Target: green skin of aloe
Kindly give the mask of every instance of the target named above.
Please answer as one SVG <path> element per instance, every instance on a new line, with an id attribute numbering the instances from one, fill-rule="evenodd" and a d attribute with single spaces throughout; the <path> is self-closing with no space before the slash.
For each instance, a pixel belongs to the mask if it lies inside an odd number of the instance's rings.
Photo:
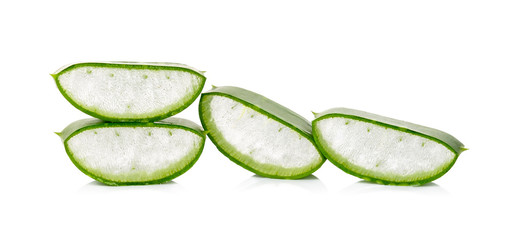
<path id="1" fill-rule="evenodd" d="M 201 127 L 188 120 L 176 118 L 170 118 L 154 123 L 143 123 L 133 122 L 129 123 L 123 122 L 107 122 L 97 119 L 85 119 L 77 121 L 69 125 L 61 132 L 56 134 L 60 136 L 65 147 L 66 152 L 74 165 L 81 171 L 88 176 L 107 185 L 117 186 L 122 185 L 139 185 L 158 184 L 167 182 L 181 175 L 190 169 L 198 160 L 202 152 L 205 141 L 205 133 Z M 75 156 L 74 152 L 70 148 L 68 142 L 76 136 L 84 132 L 98 131 L 107 128 L 117 129 L 122 134 L 125 129 L 150 128 L 156 128 L 174 130 L 181 129 L 197 136 L 201 139 L 200 144 L 197 149 L 171 165 L 167 166 L 162 169 L 155 169 L 155 171 L 142 177 L 137 175 L 126 174 L 121 176 L 114 173 L 100 174 L 98 169 L 89 168 L 83 164 L 83 162 Z M 171 136 L 173 131 L 169 131 Z M 105 161 L 109 161 L 108 157 Z M 175 146 L 169 146 L 172 148 Z"/>

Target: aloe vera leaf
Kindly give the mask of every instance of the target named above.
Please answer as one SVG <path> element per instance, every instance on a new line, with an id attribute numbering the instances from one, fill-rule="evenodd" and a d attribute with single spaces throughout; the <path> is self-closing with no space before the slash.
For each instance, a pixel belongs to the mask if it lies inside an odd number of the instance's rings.
<path id="1" fill-rule="evenodd" d="M 447 133 L 431 128 L 353 109 L 341 108 L 334 108 L 315 115 L 316 119 L 312 122 L 314 138 L 319 148 L 330 161 L 344 171 L 350 174 L 366 180 L 382 184 L 403 185 L 420 185 L 434 180 L 440 177 L 450 170 L 461 153 L 466 150 L 461 142 Z"/>
<path id="2" fill-rule="evenodd" d="M 308 176 L 319 168 L 325 160 L 324 156 L 317 149 L 311 133 L 310 122 L 292 111 L 265 97 L 253 92 L 240 88 L 228 86 L 224 87 L 217 87 L 201 95 L 199 113 L 203 127 L 207 132 L 209 137 L 221 153 L 237 164 L 250 171 L 262 176 L 273 178 L 295 179 Z"/>
<path id="3" fill-rule="evenodd" d="M 200 95 L 206 79 L 202 72 L 182 64 L 166 63 L 113 62 L 83 62 L 64 66 L 52 75 L 60 92 L 76 108 L 91 116 L 108 121 L 146 121 L 150 122 L 166 118 L 180 112 L 190 105 Z"/>
<path id="4" fill-rule="evenodd" d="M 85 119 L 77 121 L 71 124 L 58 134 L 63 141 L 67 154 L 75 166 L 85 174 L 96 180 L 109 185 L 134 185 L 163 183 L 171 180 L 184 173 L 192 167 L 199 158 L 205 144 L 205 135 L 201 127 L 185 119 L 171 118 L 154 123 L 122 122 L 107 122 L 97 119 Z"/>

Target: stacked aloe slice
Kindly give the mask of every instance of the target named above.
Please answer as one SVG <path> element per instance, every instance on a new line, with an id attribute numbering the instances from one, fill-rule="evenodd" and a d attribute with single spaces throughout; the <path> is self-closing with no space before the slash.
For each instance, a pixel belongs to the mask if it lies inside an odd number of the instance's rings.
<path id="1" fill-rule="evenodd" d="M 65 66 L 52 75 L 60 92 L 74 107 L 96 118 L 79 120 L 71 124 L 58 134 L 63 142 L 68 155 L 77 168 L 92 178 L 109 185 L 125 185 L 163 183 L 176 177 L 190 169 L 200 156 L 205 142 L 205 134 L 201 127 L 190 121 L 178 118 L 167 118 L 184 110 L 200 95 L 206 79 L 203 73 L 185 65 L 168 63 L 100 62 L 93 63 L 78 63 Z"/>
<path id="2" fill-rule="evenodd" d="M 203 128 L 187 120 L 175 118 L 163 119 L 178 113 L 190 105 L 200 94 L 205 82 L 203 73 L 185 65 L 160 63 L 105 62 L 101 63 L 81 63 L 65 66 L 53 75 L 59 89 L 65 98 L 78 109 L 96 118 L 82 120 L 72 123 L 59 134 L 72 161 L 82 172 L 103 183 L 114 185 L 162 183 L 178 176 L 188 170 L 198 159 L 203 149 L 206 133 L 219 151 L 236 164 L 259 175 L 272 178 L 295 179 L 306 177 L 317 170 L 327 159 L 345 172 L 366 180 L 382 184 L 405 185 L 420 185 L 441 177 L 451 168 L 465 148 L 461 142 L 447 133 L 434 129 L 353 109 L 335 108 L 315 115 L 315 120 L 311 122 L 287 108 L 259 94 L 237 87 L 216 87 L 200 96 L 199 115 Z"/>

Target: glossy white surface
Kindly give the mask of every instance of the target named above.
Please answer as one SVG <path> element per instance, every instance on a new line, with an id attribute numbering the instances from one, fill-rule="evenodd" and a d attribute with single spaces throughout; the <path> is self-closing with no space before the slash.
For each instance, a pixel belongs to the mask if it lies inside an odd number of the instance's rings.
<path id="1" fill-rule="evenodd" d="M 189 72 L 184 71 L 164 70 L 131 69 L 104 67 L 79 67 L 65 72 L 58 77 L 62 87 L 69 96 L 81 106 L 91 111 L 100 112 L 109 116 L 117 116 L 120 114 L 136 115 L 155 114 L 155 112 L 166 112 L 172 105 L 175 109 L 179 108 L 178 103 L 183 103 L 190 99 L 196 92 L 199 88 L 201 81 L 200 77 Z"/>
<path id="2" fill-rule="evenodd" d="M 312 142 L 287 126 L 242 104 L 227 97 L 221 96 L 212 96 L 209 106 L 210 106 L 211 119 L 209 120 L 223 138 L 227 142 L 236 150 L 238 155 L 247 155 L 257 162 L 263 164 L 269 164 L 285 168 L 301 168 L 320 163 L 322 157 Z"/>
<path id="3" fill-rule="evenodd" d="M 0 239 L 382 239 L 514 239 L 513 218 L 515 214 L 513 176 L 515 165 L 513 154 L 514 119 L 513 92 L 515 42 L 513 1 L 266 1 L 251 3 L 240 1 L 98 1 L 78 2 L 50 1 L 7 1 L 0 6 L 2 29 L 0 64 L 2 68 L 0 93 L 1 163 L 0 217 L 2 221 Z M 469 148 L 446 175 L 425 187 L 391 187 L 364 183 L 326 162 L 313 178 L 299 181 L 284 181 L 259 178 L 228 160 L 208 141 L 200 159 L 190 171 L 166 185 L 113 188 L 99 185 L 76 169 L 68 158 L 58 137 L 54 134 L 73 121 L 87 117 L 61 97 L 49 73 L 70 62 L 109 60 L 154 61 L 180 62 L 208 72 L 206 86 L 235 85 L 261 93 L 312 120 L 311 111 L 319 112 L 334 107 L 349 107 L 396 118 L 443 130 L 455 136 Z M 178 116 L 198 122 L 198 100 Z"/>
<path id="4" fill-rule="evenodd" d="M 130 178 L 133 181 L 143 181 L 156 180 L 168 175 L 172 172 L 176 172 L 183 168 L 198 152 L 202 142 L 201 137 L 187 130 L 176 128 L 152 127 L 140 127 L 136 128 L 128 127 L 111 127 L 109 128 L 98 128 L 83 131 L 69 139 L 67 143 L 69 151 L 74 155 L 76 161 L 89 172 L 107 179 L 113 180 L 117 180 Z"/>

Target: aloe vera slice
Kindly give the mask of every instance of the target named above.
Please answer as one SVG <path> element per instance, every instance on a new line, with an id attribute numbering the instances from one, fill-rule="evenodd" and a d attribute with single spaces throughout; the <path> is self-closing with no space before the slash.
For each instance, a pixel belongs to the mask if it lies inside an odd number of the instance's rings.
<path id="1" fill-rule="evenodd" d="M 465 149 L 462 143 L 452 136 L 444 132 L 430 128 L 357 110 L 342 108 L 334 108 L 315 115 L 316 119 L 313 122 L 313 134 L 318 147 L 331 162 L 346 172 L 363 179 L 381 184 L 404 185 L 420 185 L 434 180 L 445 174 L 453 165 L 459 156 Z"/>
<path id="2" fill-rule="evenodd" d="M 52 75 L 60 92 L 76 108 L 94 117 L 108 121 L 156 121 L 179 113 L 187 107 L 200 95 L 206 79 L 203 73 L 185 65 L 170 63 L 108 62 L 84 62 L 64 66 Z"/>
<path id="3" fill-rule="evenodd" d="M 96 119 L 85 119 L 77 121 L 71 124 L 58 134 L 63 141 L 67 154 L 76 167 L 92 178 L 108 185 L 134 185 L 163 183 L 175 178 L 190 169 L 198 159 L 203 149 L 205 141 L 205 135 L 201 127 L 187 120 L 175 118 L 170 118 L 159 122 L 151 123 L 111 123 Z"/>
<path id="4" fill-rule="evenodd" d="M 318 150 L 312 137 L 310 122 L 292 111 L 256 93 L 236 87 L 217 87 L 201 95 L 199 110 L 201 122 L 209 137 L 219 150 L 232 161 L 246 169 L 259 175 L 272 178 L 296 179 L 308 176 L 319 168 L 325 160 L 323 156 Z"/>

